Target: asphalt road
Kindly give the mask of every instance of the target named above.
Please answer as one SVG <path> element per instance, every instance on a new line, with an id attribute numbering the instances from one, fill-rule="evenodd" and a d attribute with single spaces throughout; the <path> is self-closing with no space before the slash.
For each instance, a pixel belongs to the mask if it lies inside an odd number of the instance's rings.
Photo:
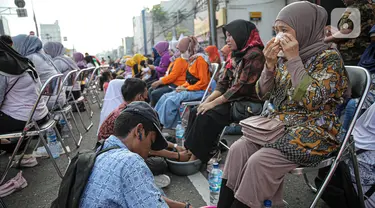
<path id="1" fill-rule="evenodd" d="M 7 207 L 12 208 L 39 208 L 50 207 L 51 203 L 57 195 L 61 180 L 53 167 L 51 162 L 47 159 L 38 159 L 39 165 L 35 167 L 22 169 L 24 178 L 28 181 L 28 186 L 24 189 L 16 192 L 4 198 Z M 172 182 L 170 186 L 164 189 L 165 194 L 170 198 L 178 201 L 189 202 L 195 207 L 198 207 L 206 205 L 208 190 L 208 186 L 205 188 L 207 174 L 204 165 L 199 175 L 201 180 L 197 180 L 192 177 L 184 177 L 178 176 L 168 173 L 171 178 Z M 292 208 L 303 207 L 309 207 L 314 195 L 303 182 L 303 178 L 289 175 L 285 179 L 285 192 L 284 190 L 285 199 Z M 93 105 L 94 114 L 93 118 L 94 126 L 84 136 L 80 149 L 85 149 L 92 148 L 96 142 L 96 135 L 99 119 L 100 111 L 96 105 Z M 63 154 L 58 160 L 58 164 L 62 170 L 67 166 L 67 158 Z M 9 155 L 0 157 L 0 170 L 3 171 Z M 8 179 L 15 176 L 19 170 L 12 168 L 8 175 Z M 76 151 L 72 141 L 68 141 L 70 148 L 73 149 L 73 155 Z M 239 137 L 232 136 L 227 139 L 232 141 Z M 326 207 L 322 201 L 318 207 Z M 313 179 L 316 175 L 312 174 L 309 178 Z"/>

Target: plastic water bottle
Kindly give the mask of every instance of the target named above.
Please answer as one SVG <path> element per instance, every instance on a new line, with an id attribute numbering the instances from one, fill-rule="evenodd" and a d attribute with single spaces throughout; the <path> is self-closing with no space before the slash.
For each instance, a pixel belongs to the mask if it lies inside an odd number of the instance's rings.
<path id="1" fill-rule="evenodd" d="M 67 121 L 63 118 L 61 118 L 59 122 L 59 123 L 61 127 L 61 136 L 64 138 L 69 138 L 70 136 L 70 130 L 69 130 L 71 126 L 70 125 L 69 121 Z"/>
<path id="2" fill-rule="evenodd" d="M 264 208 L 271 208 L 272 204 L 272 201 L 270 200 L 265 200 L 264 203 Z"/>
<path id="3" fill-rule="evenodd" d="M 49 129 L 47 132 L 47 134 L 48 146 L 50 150 L 53 157 L 54 158 L 58 158 L 60 155 L 60 151 L 59 144 L 58 144 L 56 135 L 54 130 L 53 129 Z"/>
<path id="4" fill-rule="evenodd" d="M 185 145 L 184 144 L 184 136 L 185 130 L 181 123 L 181 121 L 179 121 L 176 128 L 176 136 L 177 144 L 181 146 Z"/>
<path id="5" fill-rule="evenodd" d="M 217 163 L 213 163 L 213 168 L 209 174 L 209 180 L 210 198 L 210 204 L 213 205 L 217 205 L 219 198 L 220 191 L 222 180 L 222 170 L 219 169 L 219 164 Z"/>

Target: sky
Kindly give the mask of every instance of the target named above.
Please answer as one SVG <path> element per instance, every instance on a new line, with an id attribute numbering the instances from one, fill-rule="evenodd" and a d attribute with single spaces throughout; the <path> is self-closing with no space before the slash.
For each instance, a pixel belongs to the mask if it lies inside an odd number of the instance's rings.
<path id="1" fill-rule="evenodd" d="M 58 19 L 62 37 L 67 37 L 68 41 L 62 43 L 68 48 L 74 48 L 78 51 L 83 53 L 87 52 L 94 54 L 107 50 L 115 49 L 122 44 L 121 38 L 128 36 L 133 36 L 132 17 L 141 15 L 141 10 L 146 7 L 151 8 L 154 4 L 159 4 L 161 0 L 25 0 L 28 17 L 18 18 L 17 15 L 6 15 L 9 24 L 11 35 L 14 36 L 20 34 L 27 34 L 31 31 L 35 31 L 35 25 L 33 20 L 32 3 L 33 2 L 36 17 L 38 24 L 52 24 Z M 0 0 L 0 7 L 15 7 L 14 0 Z"/>

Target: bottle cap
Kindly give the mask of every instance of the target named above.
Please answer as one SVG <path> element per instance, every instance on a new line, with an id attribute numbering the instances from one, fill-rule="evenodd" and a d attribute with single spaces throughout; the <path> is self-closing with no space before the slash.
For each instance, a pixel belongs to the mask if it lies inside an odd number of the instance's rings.
<path id="1" fill-rule="evenodd" d="M 219 164 L 216 162 L 214 163 L 213 164 L 214 169 L 215 168 L 219 168 Z"/>
<path id="2" fill-rule="evenodd" d="M 272 205 L 272 201 L 270 200 L 265 200 L 264 202 L 264 206 L 267 207 L 271 207 Z"/>

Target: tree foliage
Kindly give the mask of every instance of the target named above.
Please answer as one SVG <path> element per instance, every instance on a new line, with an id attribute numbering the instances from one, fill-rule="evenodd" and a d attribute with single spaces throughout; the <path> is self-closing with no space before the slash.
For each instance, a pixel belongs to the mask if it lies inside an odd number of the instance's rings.
<path id="1" fill-rule="evenodd" d="M 151 10 L 152 17 L 153 21 L 161 26 L 164 26 L 168 21 L 168 16 L 167 12 L 164 11 L 160 4 L 156 5 L 155 4 Z"/>

